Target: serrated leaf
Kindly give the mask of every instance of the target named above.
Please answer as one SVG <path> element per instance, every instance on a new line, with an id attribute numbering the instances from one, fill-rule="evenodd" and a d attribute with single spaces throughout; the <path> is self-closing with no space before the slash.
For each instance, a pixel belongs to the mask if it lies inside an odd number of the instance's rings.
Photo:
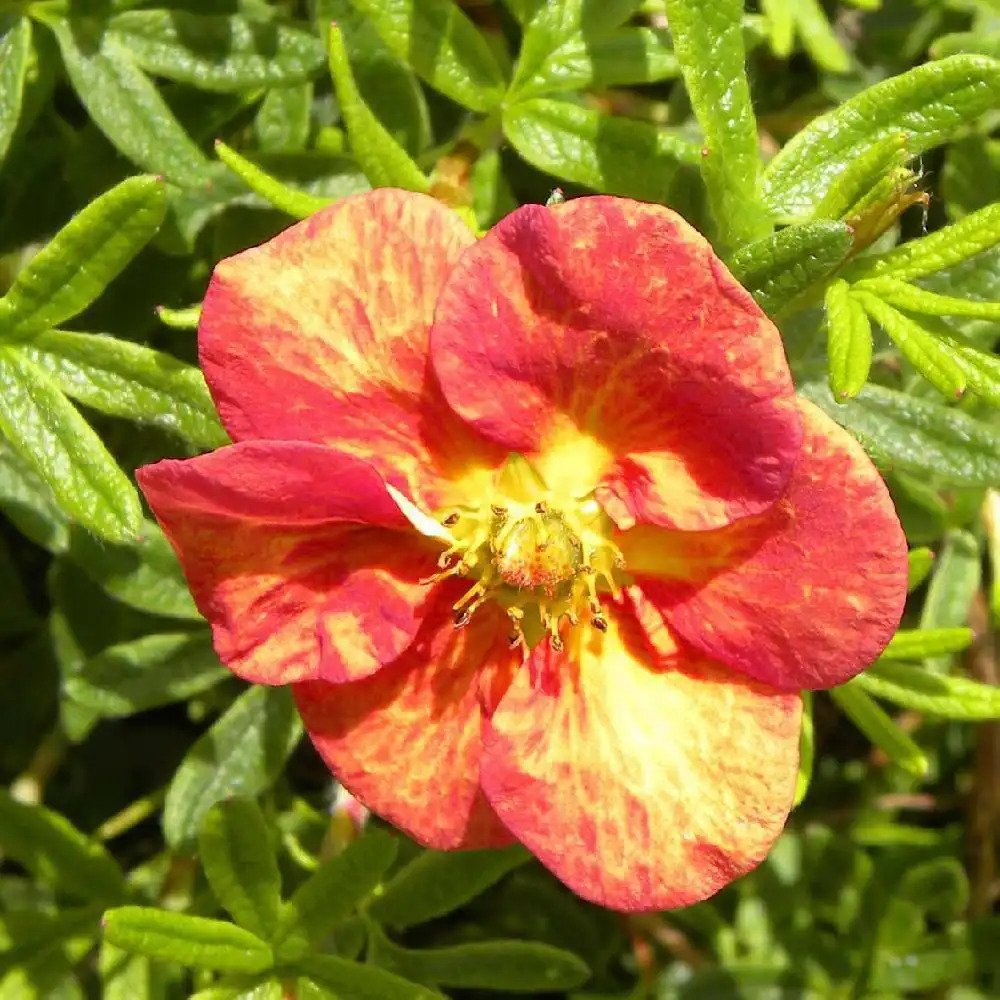
<path id="1" fill-rule="evenodd" d="M 148 634 L 133 640 L 112 645 L 89 659 L 65 681 L 64 690 L 70 698 L 106 717 L 123 717 L 189 698 L 219 683 L 229 675 L 219 662 L 207 632 Z"/>
<path id="2" fill-rule="evenodd" d="M 77 529 L 71 532 L 68 557 L 109 595 L 135 609 L 163 616 L 200 621 L 201 616 L 195 606 L 174 551 L 155 522 L 145 520 L 132 543 L 126 546 L 110 546 Z"/>
<path id="3" fill-rule="evenodd" d="M 0 848 L 5 856 L 16 860 L 31 872 L 39 881 L 67 894 L 81 899 L 111 901 L 121 898 L 125 891 L 125 881 L 121 869 L 101 845 L 78 830 L 64 817 L 40 805 L 30 805 L 16 801 L 5 790 L 0 790 Z"/>
<path id="4" fill-rule="evenodd" d="M 806 51 L 819 68 L 834 73 L 847 73 L 851 67 L 851 59 L 834 32 L 824 10 L 817 0 L 793 0 L 792 9 L 799 36 Z"/>
<path id="5" fill-rule="evenodd" d="M 130 52 L 115 35 L 102 30 L 99 22 L 82 19 L 70 21 L 56 20 L 49 23 L 58 41 L 69 78 L 94 123 L 121 152 L 141 168 L 156 173 L 183 187 L 195 187 L 207 181 L 208 162 L 178 121 L 152 82 L 136 64 Z"/>
<path id="6" fill-rule="evenodd" d="M 349 135 L 354 156 L 373 187 L 393 186 L 424 193 L 430 188 L 427 178 L 401 145 L 392 137 L 363 101 L 353 76 L 342 34 L 335 25 L 330 25 L 328 37 L 328 52 L 330 69 L 341 108 L 341 114 Z"/>
<path id="7" fill-rule="evenodd" d="M 325 63 L 322 42 L 309 31 L 278 20 L 254 20 L 242 15 L 229 16 L 195 13 L 183 10 L 128 10 L 109 19 L 105 30 L 127 50 L 141 68 L 152 74 L 207 90 L 236 92 L 247 89 L 297 84 L 319 75 Z"/>
<path id="8" fill-rule="evenodd" d="M 351 0 L 356 9 L 369 19 L 386 45 L 432 87 L 453 100 L 474 111 L 487 112 L 500 105 L 506 89 L 505 76 L 491 48 L 465 13 L 451 0 Z"/>
<path id="9" fill-rule="evenodd" d="M 217 448 L 228 443 L 229 439 L 220 422 L 203 376 L 200 370 L 160 351 L 110 336 L 53 330 L 38 335 L 23 348 L 25 355 L 49 375 L 67 395 L 99 412 L 153 425 L 172 432 L 202 448 Z"/>
<path id="10" fill-rule="evenodd" d="M 920 623 L 921 629 L 933 629 L 962 627 L 967 625 L 972 604 L 981 582 L 982 572 L 980 547 L 975 537 L 966 531 L 953 530 L 949 532 L 935 562 L 935 569 L 930 581 L 921 611 Z M 953 659 L 949 654 L 926 659 L 925 666 L 932 671 L 944 674 L 950 667 Z"/>
<path id="11" fill-rule="evenodd" d="M 416 950 L 402 947 L 390 942 L 376 926 L 370 927 L 369 960 L 402 976 L 433 985 L 456 988 L 497 990 L 515 992 L 554 992 L 574 989 L 590 979 L 590 969 L 578 955 L 546 944 L 517 940 L 484 941 L 447 947 Z"/>
<path id="12" fill-rule="evenodd" d="M 217 899 L 238 924 L 265 941 L 271 940 L 277 928 L 281 903 L 281 880 L 275 855 L 271 848 L 269 830 L 258 805 L 250 799 L 235 798 L 215 804 L 207 813 L 198 836 L 199 854 L 210 885 Z"/>
<path id="13" fill-rule="evenodd" d="M 126 542 L 135 536 L 142 522 L 141 505 L 135 488 L 108 453 L 99 437 L 46 373 L 33 363 L 16 346 L 0 347 L 0 432 L 19 456 L 47 485 L 62 510 L 89 530 L 113 542 Z"/>
<path id="14" fill-rule="evenodd" d="M 849 254 L 852 246 L 851 231 L 845 223 L 825 220 L 786 227 L 773 235 L 745 246 L 734 254 L 730 263 L 733 273 L 767 313 L 772 316 L 778 315 L 830 274 Z"/>
<path id="15" fill-rule="evenodd" d="M 1000 430 L 965 413 L 939 403 L 870 384 L 854 399 L 838 406 L 825 385 L 809 383 L 800 387 L 799 391 L 857 437 L 881 468 L 907 471 L 952 486 L 990 486 L 1000 480 Z"/>
<path id="16" fill-rule="evenodd" d="M 706 137 L 701 169 L 721 243 L 731 250 L 768 236 L 772 229 L 770 217 L 761 200 L 759 143 L 746 72 L 742 22 L 744 7 L 742 0 L 663 0 L 675 49 L 696 118 Z"/>
<path id="17" fill-rule="evenodd" d="M 920 66 L 877 84 L 808 123 L 770 162 L 764 170 L 765 201 L 781 217 L 806 217 L 814 211 L 833 185 L 844 166 L 889 136 L 902 132 L 909 133 L 909 151 L 915 155 L 943 142 L 959 128 L 1000 103 L 1000 63 L 984 57 L 963 55 Z"/>
<path id="18" fill-rule="evenodd" d="M 1000 687 L 981 683 L 964 678 L 939 675 L 913 664 L 883 661 L 878 662 L 855 680 L 869 695 L 921 713 L 962 721 L 981 721 L 1000 718 Z"/>
<path id="19" fill-rule="evenodd" d="M 274 938 L 279 955 L 297 957 L 309 950 L 310 944 L 319 942 L 335 927 L 353 913 L 357 907 L 376 887 L 397 856 L 398 841 L 386 832 L 374 830 L 348 845 L 344 851 L 327 861 L 299 887 L 283 909 Z"/>
<path id="20" fill-rule="evenodd" d="M 272 955 L 268 945 L 249 932 L 230 923 L 145 907 L 127 906 L 107 911 L 103 921 L 105 939 L 119 948 L 183 966 L 252 974 L 264 971 L 272 965 Z"/>
<path id="21" fill-rule="evenodd" d="M 155 234 L 164 219 L 165 195 L 163 181 L 154 177 L 135 177 L 125 180 L 80 211 L 20 272 L 0 303 L 0 340 L 24 339 L 77 315 L 93 302 Z"/>
<path id="22" fill-rule="evenodd" d="M 896 764 L 911 774 L 921 778 L 928 771 L 928 761 L 919 747 L 878 705 L 867 693 L 860 678 L 856 677 L 848 683 L 832 689 L 830 693 L 833 699 L 857 727 Z"/>
<path id="23" fill-rule="evenodd" d="M 270 688 L 260 685 L 246 690 L 191 748 L 175 773 L 167 792 L 162 826 L 167 842 L 174 848 L 191 845 L 206 813 L 217 802 L 234 795 L 255 796 L 271 784 L 301 737 L 302 728 L 288 689 Z"/>
<path id="24" fill-rule="evenodd" d="M 827 318 L 828 344 L 829 384 L 835 399 L 841 400 L 854 397 L 866 384 L 871 366 L 873 346 L 871 327 L 864 309 L 850 293 L 850 287 L 846 281 L 838 279 L 829 284 L 825 296 L 825 306 Z"/>
<path id="25" fill-rule="evenodd" d="M 519 845 L 505 849 L 455 852 L 426 851 L 395 874 L 369 906 L 368 911 L 377 921 L 395 928 L 404 929 L 452 912 L 482 893 L 509 872 L 530 860 L 530 854 Z"/>
<path id="26" fill-rule="evenodd" d="M 567 101 L 539 98 L 516 103 L 504 110 L 503 117 L 504 133 L 516 150 L 528 163 L 559 178 L 581 184 L 596 191 L 658 202 L 667 201 L 672 180 L 679 164 L 696 165 L 700 156 L 698 147 L 674 132 L 635 120 L 609 116 Z"/>
<path id="27" fill-rule="evenodd" d="M 973 637 L 971 629 L 964 627 L 955 628 L 924 628 L 912 630 L 901 630 L 897 632 L 882 653 L 882 659 L 903 660 L 918 660 L 932 656 L 962 651 L 971 644 Z"/>
<path id="28" fill-rule="evenodd" d="M 968 384 L 963 366 L 957 362 L 951 349 L 918 323 L 892 307 L 876 296 L 855 290 L 852 295 L 878 324 L 899 348 L 904 357 L 939 391 L 953 399 L 961 396 Z"/>
<path id="29" fill-rule="evenodd" d="M 312 981 L 326 992 L 322 995 L 353 1000 L 442 1000 L 440 993 L 425 986 L 410 982 L 385 970 L 327 955 L 313 955 L 301 959 L 296 967 Z"/>
<path id="30" fill-rule="evenodd" d="M 970 214 L 958 221 L 919 239 L 909 241 L 884 254 L 868 257 L 852 264 L 850 277 L 854 280 L 877 276 L 890 276 L 898 280 L 907 281 L 958 265 L 1000 243 L 1000 202 Z"/>
<path id="31" fill-rule="evenodd" d="M 31 50 L 31 22 L 26 16 L 20 16 L 0 39 L 0 165 L 2 165 L 20 120 L 27 72 Z"/>
<path id="32" fill-rule="evenodd" d="M 278 209 L 298 219 L 306 218 L 330 204 L 330 199 L 317 197 L 303 191 L 297 190 L 269 175 L 258 166 L 229 147 L 220 140 L 216 142 L 215 149 L 219 159 L 246 183 L 248 187 Z"/>

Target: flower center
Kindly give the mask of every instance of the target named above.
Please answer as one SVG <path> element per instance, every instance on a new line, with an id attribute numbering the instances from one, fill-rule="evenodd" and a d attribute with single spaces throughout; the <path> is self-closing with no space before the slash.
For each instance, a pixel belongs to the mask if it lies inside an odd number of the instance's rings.
<path id="1" fill-rule="evenodd" d="M 495 600 L 505 607 L 512 624 L 511 643 L 533 645 L 547 634 L 555 650 L 563 647 L 560 630 L 564 618 L 572 627 L 586 621 L 603 632 L 608 626 L 601 609 L 601 596 L 606 592 L 617 598 L 623 567 L 621 552 L 610 539 L 612 523 L 594 498 L 553 498 L 536 471 L 520 456 L 512 455 L 499 474 L 494 494 L 479 506 L 465 506 L 450 510 L 441 519 L 450 543 L 439 559 L 441 570 L 432 581 L 458 575 L 475 581 L 455 605 L 455 627 L 463 627 L 487 600 Z"/>

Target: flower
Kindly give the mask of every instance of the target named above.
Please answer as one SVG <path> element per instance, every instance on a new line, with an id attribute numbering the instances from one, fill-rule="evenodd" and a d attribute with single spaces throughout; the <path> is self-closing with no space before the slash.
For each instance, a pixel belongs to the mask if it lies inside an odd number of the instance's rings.
<path id="1" fill-rule="evenodd" d="M 580 896 L 622 911 L 677 907 L 703 899 L 760 862 L 785 823 L 795 791 L 802 689 L 834 686 L 860 671 L 880 653 L 901 618 L 907 573 L 905 540 L 883 481 L 856 442 L 812 405 L 796 398 L 778 332 L 694 230 L 667 208 L 604 196 L 520 208 L 477 241 L 454 212 L 425 196 L 387 189 L 344 199 L 262 245 L 219 263 L 207 292 L 199 334 L 201 365 L 234 445 L 187 461 L 163 461 L 138 471 L 139 483 L 178 555 L 224 664 L 250 682 L 291 685 L 310 737 L 336 777 L 366 806 L 434 849 L 480 848 L 520 841 Z"/>

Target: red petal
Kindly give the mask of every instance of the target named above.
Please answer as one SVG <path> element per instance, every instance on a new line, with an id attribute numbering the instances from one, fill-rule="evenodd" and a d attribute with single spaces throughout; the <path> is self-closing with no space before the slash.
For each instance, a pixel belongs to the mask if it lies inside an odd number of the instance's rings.
<path id="1" fill-rule="evenodd" d="M 313 743 L 339 781 L 366 806 L 426 846 L 441 849 L 500 847 L 513 841 L 484 798 L 479 787 L 483 716 L 476 679 L 484 672 L 511 672 L 515 659 L 507 647 L 504 614 L 493 605 L 480 610 L 463 630 L 453 628 L 450 605 L 459 591 L 445 586 L 415 643 L 396 662 L 368 679 L 333 686 L 319 681 L 295 685 L 297 705 Z"/>
<path id="2" fill-rule="evenodd" d="M 460 258 L 441 294 L 432 335 L 432 359 L 446 397 L 461 416 L 506 449 L 532 454 L 550 485 L 584 493 L 602 481 L 599 495 L 608 511 L 623 528 L 640 521 L 691 529 L 710 528 L 762 511 L 782 493 L 797 456 L 802 435 L 779 333 L 725 268 L 702 237 L 669 209 L 616 198 L 589 196 L 552 208 L 525 206 L 508 216 Z"/>
<path id="3" fill-rule="evenodd" d="M 377 473 L 364 463 L 315 444 L 245 442 L 188 461 L 165 460 L 138 470 L 137 478 L 161 526 L 177 552 L 200 611 L 212 625 L 216 650 L 227 667 L 248 680 L 277 684 L 321 676 L 334 680 L 365 676 L 396 657 L 411 641 L 421 622 L 427 589 L 416 581 L 434 570 L 434 554 L 404 520 Z"/>
<path id="4" fill-rule="evenodd" d="M 561 657 L 544 644 L 536 647 L 527 670 L 521 670 L 492 719 L 486 737 L 481 781 L 489 801 L 514 835 L 579 896 L 624 912 L 684 906 L 706 898 L 760 862 L 781 831 L 792 802 L 797 770 L 801 702 L 797 695 L 781 693 L 674 647 L 671 656 L 660 658 L 643 643 L 635 621 L 621 617 L 603 635 L 593 630 L 574 644 L 572 632 Z"/>
<path id="5" fill-rule="evenodd" d="M 686 640 L 707 655 L 760 680 L 786 689 L 827 688 L 842 683 L 862 670 L 880 654 L 899 624 L 906 596 L 907 558 L 905 538 L 884 482 L 857 442 L 811 404 L 799 401 L 806 430 L 802 456 L 784 497 L 766 516 L 716 532 L 688 536 L 644 530 L 620 538 L 628 567 L 645 593 L 672 627 Z"/>
<path id="6" fill-rule="evenodd" d="M 269 242 L 219 263 L 205 298 L 199 333 L 200 359 L 223 421 L 234 440 L 277 439 L 318 442 L 365 459 L 398 488 L 432 506 L 437 504 L 437 475 L 453 475 L 475 459 L 476 443 L 470 432 L 446 405 L 428 367 L 428 332 L 438 292 L 461 251 L 475 240 L 459 216 L 428 196 L 387 189 L 346 198 L 293 226 Z"/>

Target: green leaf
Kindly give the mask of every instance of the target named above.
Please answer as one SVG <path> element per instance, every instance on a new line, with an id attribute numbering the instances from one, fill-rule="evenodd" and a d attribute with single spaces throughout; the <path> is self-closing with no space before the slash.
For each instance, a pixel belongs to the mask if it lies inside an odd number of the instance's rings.
<path id="1" fill-rule="evenodd" d="M 194 603 L 174 551 L 156 523 L 147 520 L 128 546 L 110 546 L 79 530 L 72 531 L 69 543 L 69 556 L 95 583 L 116 600 L 142 611 L 163 616 L 200 621 L 201 617 Z"/>
<path id="2" fill-rule="evenodd" d="M 832 689 L 830 693 L 833 699 L 857 727 L 896 764 L 911 774 L 921 778 L 928 772 L 928 761 L 919 747 L 878 705 L 866 692 L 860 678 L 856 677 L 848 683 Z"/>
<path id="3" fill-rule="evenodd" d="M 798 33 L 804 48 L 819 68 L 834 73 L 847 73 L 851 67 L 851 59 L 834 32 L 825 12 L 817 0 L 794 0 L 792 7 Z"/>
<path id="4" fill-rule="evenodd" d="M 908 593 L 916 590 L 929 575 L 934 563 L 934 553 L 927 547 L 911 549 L 908 555 Z"/>
<path id="5" fill-rule="evenodd" d="M 30 19 L 22 16 L 18 18 L 0 39 L 0 166 L 3 162 L 20 120 L 29 58 L 32 48 Z"/>
<path id="6" fill-rule="evenodd" d="M 190 306 L 176 309 L 165 306 L 158 306 L 156 310 L 158 317 L 164 325 L 173 329 L 194 330 L 199 326 L 202 308 L 200 304 Z"/>
<path id="7" fill-rule="evenodd" d="M 759 142 L 746 73 L 742 23 L 743 0 L 664 0 L 675 50 L 697 120 L 705 133 L 705 147 L 701 168 L 722 245 L 733 249 L 768 236 L 773 226 L 761 199 Z"/>
<path id="8" fill-rule="evenodd" d="M 183 10 L 130 10 L 108 20 L 106 30 L 133 58 L 141 68 L 152 74 L 207 90 L 236 92 L 247 89 L 296 84 L 314 78 L 322 71 L 325 59 L 322 43 L 311 31 L 277 20 L 253 20 L 241 15 L 228 16 L 193 13 Z"/>
<path id="9" fill-rule="evenodd" d="M 988 302 L 940 294 L 897 279 L 888 275 L 857 281 L 853 287 L 857 292 L 867 292 L 900 309 L 921 314 L 937 316 L 963 316 L 1000 321 L 1000 302 Z"/>
<path id="10" fill-rule="evenodd" d="M 254 137 L 259 148 L 264 151 L 281 150 L 300 150 L 305 148 L 308 142 L 311 126 L 311 115 L 314 93 L 312 84 L 308 82 L 297 86 L 280 87 L 269 90 L 260 106 L 254 120 Z"/>
<path id="11" fill-rule="evenodd" d="M 957 677 L 942 676 L 915 665 L 884 661 L 878 662 L 854 681 L 872 696 L 924 714 L 962 721 L 982 721 L 1000 718 L 1000 687 Z"/>
<path id="12" fill-rule="evenodd" d="M 353 1000 L 441 1000 L 441 994 L 424 986 L 413 983 L 382 969 L 366 966 L 330 955 L 311 955 L 300 960 L 295 966 L 319 987 L 332 992 L 322 995 Z"/>
<path id="13" fill-rule="evenodd" d="M 146 956 L 126 953 L 105 940 L 101 945 L 98 961 L 102 990 L 101 994 L 102 1000 L 158 1000 L 161 994 L 158 988 L 158 974 L 156 968 Z"/>
<path id="14" fill-rule="evenodd" d="M 594 40 L 576 33 L 555 50 L 536 73 L 516 89 L 519 100 L 556 92 L 648 84 L 680 76 L 680 66 L 674 53 L 669 33 L 663 29 L 637 27 L 620 29 Z"/>
<path id="15" fill-rule="evenodd" d="M 515 72 L 507 97 L 508 101 L 518 100 L 554 89 L 573 89 L 550 85 L 562 78 L 561 65 L 589 58 L 587 48 L 605 37 L 629 18 L 638 6 L 638 0 L 606 0 L 597 4 L 591 0 L 562 0 L 562 2 L 542 4 L 536 10 L 524 29 Z"/>
<path id="16" fill-rule="evenodd" d="M 768 27 L 769 44 L 774 55 L 780 59 L 784 59 L 791 55 L 794 45 L 795 37 L 794 0 L 761 0 L 760 7 L 767 21 Z"/>
<path id="17" fill-rule="evenodd" d="M 994 623 L 1000 622 L 1000 491 L 991 489 L 986 492 L 981 509 L 981 518 L 985 531 L 991 569 L 991 581 L 989 602 L 991 617 Z"/>
<path id="18" fill-rule="evenodd" d="M 137 952 L 162 961 L 168 961 L 185 966 L 251 974 L 263 971 L 272 965 L 271 950 L 265 943 L 249 932 L 230 923 L 145 907 L 126 906 L 108 911 L 104 918 L 104 938 L 117 947 L 130 952 Z"/>
<path id="19" fill-rule="evenodd" d="M 814 768 L 815 754 L 815 733 L 813 717 L 813 700 L 811 691 L 802 691 L 801 695 L 803 704 L 802 725 L 800 736 L 800 747 L 799 762 L 793 808 L 798 806 L 804 799 L 810 787 Z"/>
<path id="20" fill-rule="evenodd" d="M 313 214 L 331 203 L 330 199 L 317 197 L 301 190 L 297 190 L 272 177 L 251 161 L 242 156 L 218 139 L 215 144 L 215 151 L 221 161 L 246 183 L 249 188 L 265 199 L 276 208 L 296 218 L 301 219 Z"/>
<path id="21" fill-rule="evenodd" d="M 562 179 L 578 183 L 599 192 L 615 194 L 656 202 L 668 201 L 670 188 L 679 163 L 696 164 L 699 159 L 699 147 L 670 130 L 627 118 L 607 116 L 567 101 L 539 98 L 516 103 L 504 110 L 503 132 L 519 154 L 530 164 Z"/>
<path id="22" fill-rule="evenodd" d="M 1000 480 L 1000 430 L 960 411 L 935 402 L 869 384 L 856 398 L 840 405 L 835 402 L 824 384 L 810 383 L 800 387 L 799 391 L 857 437 L 880 466 L 932 477 L 938 482 L 955 486 L 990 486 Z"/>
<path id="23" fill-rule="evenodd" d="M 14 527 L 38 546 L 54 554 L 65 550 L 69 541 L 69 528 L 66 517 L 52 498 L 51 492 L 28 464 L 22 460 L 0 438 L 0 509 Z"/>
<path id="24" fill-rule="evenodd" d="M 289 691 L 284 688 L 270 688 L 260 685 L 246 690 L 191 748 L 174 775 L 167 793 L 163 817 L 164 834 L 168 843 L 175 848 L 190 845 L 196 836 L 204 817 L 213 804 L 235 794 L 255 797 L 272 783 L 301 737 L 302 728 Z"/>
<path id="25" fill-rule="evenodd" d="M 66 394 L 98 412 L 126 418 L 168 430 L 202 448 L 218 448 L 230 441 L 221 425 L 203 376 L 199 369 L 179 361 L 171 355 L 110 336 L 52 330 L 39 335 L 23 348 L 24 354 L 55 381 Z"/>
<path id="26" fill-rule="evenodd" d="M 199 853 L 208 880 L 216 897 L 237 923 L 263 940 L 271 940 L 277 928 L 281 903 L 281 881 L 276 858 L 271 846 L 268 826 L 258 805 L 250 799 L 237 798 L 218 803 L 207 813 L 198 837 Z"/>
<path id="27" fill-rule="evenodd" d="M 815 209 L 815 215 L 820 218 L 841 219 L 853 212 L 858 203 L 868 195 L 877 184 L 897 169 L 903 167 L 910 158 L 908 133 L 903 132 L 891 134 L 876 142 L 858 156 L 844 164 Z"/>
<path id="28" fill-rule="evenodd" d="M 964 367 L 956 361 L 953 352 L 932 333 L 876 296 L 860 291 L 851 291 L 853 295 L 872 319 L 876 321 L 899 348 L 905 358 L 936 388 L 948 397 L 957 398 L 964 393 L 967 383 Z"/>
<path id="29" fill-rule="evenodd" d="M 108 453 L 99 437 L 46 373 L 35 365 L 16 347 L 0 347 L 0 431 L 20 457 L 49 487 L 62 510 L 89 530 L 113 542 L 127 542 L 141 527 L 142 511 L 136 490 Z"/>
<path id="30" fill-rule="evenodd" d="M 902 131 L 908 133 L 909 151 L 915 155 L 943 142 L 958 129 L 1000 103 L 1000 63 L 981 56 L 955 56 L 939 62 L 922 65 L 877 84 L 810 122 L 770 161 L 764 172 L 765 201 L 778 216 L 798 218 L 809 216 L 822 201 L 847 165 L 883 140 Z"/>
<path id="31" fill-rule="evenodd" d="M 452 0 L 351 0 L 356 9 L 369 19 L 386 45 L 432 87 L 453 100 L 474 111 L 487 112 L 499 106 L 506 90 L 506 79 L 493 51 L 471 21 Z"/>
<path id="32" fill-rule="evenodd" d="M 854 280 L 877 276 L 890 276 L 898 280 L 907 281 L 955 266 L 1000 243 L 1000 202 L 970 214 L 955 223 L 916 240 L 909 241 L 884 254 L 860 259 L 852 265 L 850 277 Z"/>
<path id="33" fill-rule="evenodd" d="M 47 976 L 63 967 L 63 977 L 57 973 L 51 983 L 54 987 L 66 974 L 70 956 L 80 959 L 90 950 L 100 928 L 100 917 L 104 904 L 61 909 L 51 913 L 33 913 L 27 922 L 24 912 L 11 912 L 9 917 L 0 916 L 0 990 L 4 1000 L 21 1000 L 25 997 L 47 1000 L 56 993 L 46 991 L 39 983 L 45 983 Z M 22 973 L 31 985 L 19 990 L 18 973 Z"/>
<path id="34" fill-rule="evenodd" d="M 734 254 L 730 264 L 733 273 L 769 315 L 775 316 L 793 307 L 800 298 L 830 274 L 849 254 L 852 246 L 851 231 L 844 222 L 816 221 L 782 229 L 774 235 L 747 245 Z"/>
<path id="35" fill-rule="evenodd" d="M 827 317 L 829 380 L 830 389 L 837 400 L 852 398 L 859 393 L 867 381 L 871 366 L 873 345 L 871 327 L 864 309 L 850 293 L 850 287 L 846 281 L 837 279 L 828 286 L 825 297 L 825 306 Z"/>
<path id="36" fill-rule="evenodd" d="M 953 628 L 924 628 L 913 630 L 899 630 L 882 653 L 882 659 L 903 660 L 919 660 L 931 656 L 962 651 L 971 644 L 973 637 L 972 630 L 963 626 Z"/>
<path id="37" fill-rule="evenodd" d="M 519 845 L 501 850 L 483 850 L 446 853 L 428 850 L 400 870 L 384 887 L 369 907 L 368 912 L 382 923 L 402 930 L 452 912 L 482 893 L 509 872 L 530 860 L 530 854 Z"/>
<path id="38" fill-rule="evenodd" d="M 207 632 L 147 634 L 133 640 L 112 645 L 85 662 L 79 670 L 65 680 L 65 693 L 76 702 L 94 710 L 104 717 L 123 717 L 189 698 L 217 684 L 230 675 L 219 663 Z"/>
<path id="39" fill-rule="evenodd" d="M 0 788 L 0 848 L 5 856 L 14 859 L 30 871 L 38 881 L 79 899 L 111 901 L 121 898 L 126 890 L 124 876 L 114 859 L 97 843 L 75 828 L 67 819 L 41 805 L 29 805 L 17 801 Z"/>
<path id="40" fill-rule="evenodd" d="M 982 572 L 980 548 L 976 538 L 968 532 L 955 530 L 946 535 L 944 545 L 938 555 L 921 612 L 920 627 L 926 630 L 967 626 L 971 606 L 981 583 Z M 944 674 L 950 667 L 953 659 L 949 654 L 926 659 L 925 666 L 932 671 Z"/>
<path id="41" fill-rule="evenodd" d="M 517 940 L 501 940 L 469 943 L 447 947 L 417 950 L 400 947 L 391 941 L 373 924 L 370 928 L 369 960 L 402 976 L 433 985 L 455 988 L 496 990 L 514 992 L 558 992 L 574 989 L 590 979 L 590 971 L 586 963 L 575 954 L 546 944 Z"/>
<path id="42" fill-rule="evenodd" d="M 0 340 L 24 339 L 75 316 L 92 303 L 156 233 L 165 217 L 165 195 L 163 181 L 154 177 L 135 177 L 123 181 L 79 212 L 18 274 L 13 284 L 0 302 Z"/>
<path id="43" fill-rule="evenodd" d="M 330 25 L 328 39 L 328 50 L 330 70 L 355 158 L 373 187 L 393 186 L 424 193 L 429 189 L 429 182 L 424 174 L 399 143 L 393 138 L 365 104 L 359 92 L 353 76 L 341 32 L 335 25 Z"/>
<path id="44" fill-rule="evenodd" d="M 394 861 L 398 848 L 398 841 L 386 832 L 374 830 L 348 845 L 344 851 L 324 863 L 301 885 L 283 909 L 274 938 L 276 948 L 283 958 L 297 958 L 309 950 L 311 943 L 318 943 L 339 924 L 353 913 L 360 903 L 372 893 Z"/>
<path id="45" fill-rule="evenodd" d="M 953 32 L 938 37 L 931 46 L 930 53 L 933 58 L 938 59 L 962 53 L 973 53 L 985 55 L 994 58 L 1000 58 L 1000 32 L 985 33 L 978 32 Z"/>
<path id="46" fill-rule="evenodd" d="M 50 23 L 60 47 L 70 81 L 95 124 L 124 155 L 142 168 L 158 174 L 183 187 L 195 187 L 207 181 L 208 162 L 177 120 L 150 79 L 140 70 L 130 52 L 114 34 L 101 30 L 100 23 L 84 20 L 67 22 L 60 20 Z"/>

